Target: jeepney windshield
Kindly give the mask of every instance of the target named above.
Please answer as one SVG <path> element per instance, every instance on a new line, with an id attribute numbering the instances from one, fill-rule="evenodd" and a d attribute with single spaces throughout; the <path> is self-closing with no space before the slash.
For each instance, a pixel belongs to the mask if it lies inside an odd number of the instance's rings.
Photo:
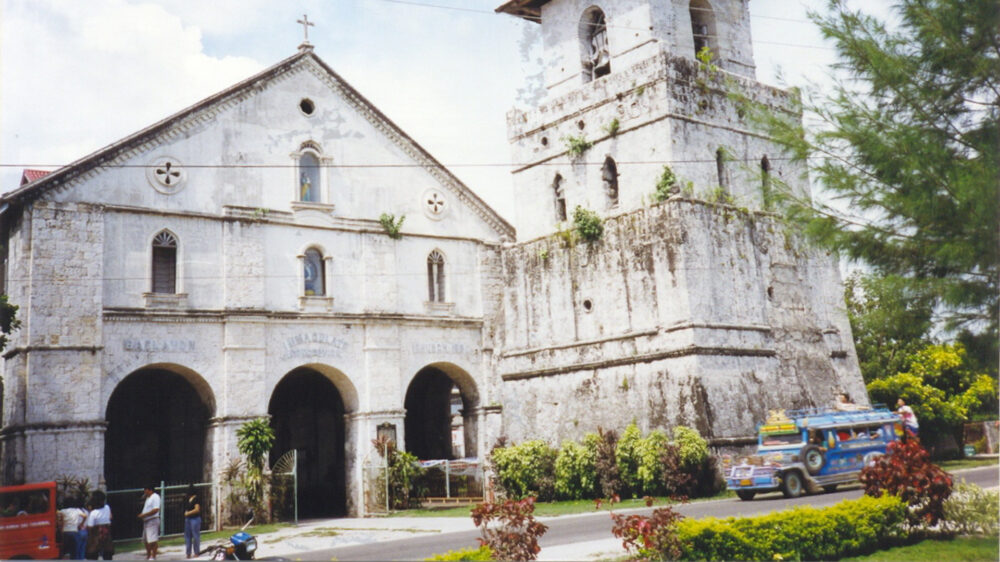
<path id="1" fill-rule="evenodd" d="M 785 446 L 801 444 L 803 441 L 800 431 L 795 433 L 771 434 L 761 434 L 761 446 L 767 447 L 776 446 Z"/>

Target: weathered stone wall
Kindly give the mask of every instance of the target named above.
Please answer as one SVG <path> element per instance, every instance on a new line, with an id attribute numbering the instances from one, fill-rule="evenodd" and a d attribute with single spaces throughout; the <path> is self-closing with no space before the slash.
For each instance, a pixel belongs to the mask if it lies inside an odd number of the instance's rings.
<path id="1" fill-rule="evenodd" d="M 515 441 L 541 437 L 555 443 L 602 427 L 620 430 L 634 419 L 646 430 L 683 424 L 696 427 L 709 438 L 726 440 L 748 437 L 770 408 L 789 408 L 831 404 L 835 391 L 844 390 L 858 397 L 865 396 L 844 311 L 836 305 L 836 270 L 831 259 L 804 247 L 768 215 L 676 197 L 666 202 L 607 220 L 603 240 L 567 247 L 557 235 L 517 245 L 504 252 L 504 328 L 498 347 L 497 374 L 503 379 L 504 433 Z"/>
<path id="2" fill-rule="evenodd" d="M 555 176 L 561 176 L 568 212 L 578 205 L 609 215 L 648 205 L 665 165 L 669 165 L 679 180 L 678 186 L 703 199 L 712 199 L 721 188 L 740 206 L 763 209 L 761 159 L 767 155 L 773 183 L 780 181 L 799 194 L 810 192 L 802 165 L 788 161 L 779 145 L 763 136 L 731 93 L 739 93 L 775 114 L 792 116 L 793 98 L 787 93 L 723 71 L 712 71 L 688 58 L 671 56 L 662 52 L 550 100 L 529 111 L 512 110 L 508 115 L 508 130 L 514 164 L 515 223 L 519 239 L 526 240 L 553 232 L 557 226 L 553 185 Z M 608 156 L 616 162 L 618 177 L 618 202 L 610 207 L 602 176 L 602 166 Z M 581 155 L 570 155 L 566 138 L 584 138 L 594 145 Z M 724 149 L 723 178 L 718 172 L 717 151 Z M 616 121 L 619 128 L 612 135 L 610 125 Z"/>
<path id="3" fill-rule="evenodd" d="M 8 283 L 13 301 L 21 307 L 18 314 L 23 326 L 14 335 L 5 353 L 5 365 L 3 478 L 37 481 L 70 471 L 97 481 L 101 472 L 100 457 L 89 450 L 79 450 L 76 444 L 99 438 L 103 432 L 102 416 L 93 397 L 99 396 L 101 387 L 100 355 L 102 340 L 102 298 L 104 227 L 100 210 L 88 204 L 37 202 L 24 212 L 12 240 Z"/>
<path id="4" fill-rule="evenodd" d="M 695 56 L 689 0 L 620 0 L 616 1 L 572 0 L 552 0 L 541 7 L 542 38 L 545 55 L 545 84 L 550 96 L 559 96 L 587 83 L 581 60 L 584 55 L 583 35 L 580 20 L 587 9 L 596 6 L 605 13 L 612 74 L 660 51 L 691 59 Z M 708 3 L 712 9 L 710 17 L 714 22 L 713 44 L 718 65 L 731 73 L 753 78 L 754 66 L 750 33 L 750 21 L 747 3 L 741 0 L 714 0 Z"/>

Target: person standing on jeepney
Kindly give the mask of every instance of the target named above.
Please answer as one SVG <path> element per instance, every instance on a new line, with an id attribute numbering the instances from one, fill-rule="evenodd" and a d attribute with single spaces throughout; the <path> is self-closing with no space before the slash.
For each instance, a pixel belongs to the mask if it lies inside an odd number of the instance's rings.
<path id="1" fill-rule="evenodd" d="M 842 392 L 838 394 L 835 406 L 835 409 L 839 411 L 855 411 L 858 409 L 857 405 L 852 402 L 849 396 L 846 392 Z"/>
<path id="2" fill-rule="evenodd" d="M 915 414 L 910 406 L 906 405 L 903 399 L 899 398 L 897 402 L 897 412 L 901 417 L 903 422 L 904 428 L 914 436 L 918 436 L 919 424 Z"/>

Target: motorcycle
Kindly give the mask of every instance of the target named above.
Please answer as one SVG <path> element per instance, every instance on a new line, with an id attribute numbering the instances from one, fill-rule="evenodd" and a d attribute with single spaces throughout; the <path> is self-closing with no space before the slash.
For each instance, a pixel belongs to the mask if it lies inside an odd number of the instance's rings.
<path id="1" fill-rule="evenodd" d="M 222 542 L 211 546 L 199 552 L 198 555 L 209 554 L 209 559 L 214 560 L 253 560 L 257 549 L 257 541 L 256 537 L 244 531 L 253 521 L 252 514 L 250 520 L 236 533 L 231 536 L 228 542 Z"/>

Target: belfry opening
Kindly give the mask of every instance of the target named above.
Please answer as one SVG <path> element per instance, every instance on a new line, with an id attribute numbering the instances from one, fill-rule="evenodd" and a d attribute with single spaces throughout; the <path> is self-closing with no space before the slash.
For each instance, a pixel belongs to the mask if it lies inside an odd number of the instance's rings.
<path id="1" fill-rule="evenodd" d="M 406 450 L 423 460 L 438 459 L 452 459 L 476 456 L 476 425 L 473 411 L 478 400 L 473 382 L 467 373 L 456 367 L 448 365 L 436 365 L 423 368 L 414 377 L 407 390 L 404 404 L 406 411 L 405 422 L 405 436 Z"/>
<path id="2" fill-rule="evenodd" d="M 303 367 L 290 372 L 278 383 L 269 402 L 268 411 L 277 437 L 269 458 L 271 467 L 287 452 L 297 450 L 298 508 L 300 518 L 342 516 L 347 514 L 347 504 L 345 458 L 345 405 L 340 392 L 329 378 L 315 369 Z"/>
<path id="3" fill-rule="evenodd" d="M 124 378 L 113 391 L 106 410 L 107 429 L 105 437 L 105 473 L 108 489 L 140 488 L 151 483 L 184 484 L 203 482 L 211 478 L 211 468 L 206 461 L 206 437 L 208 421 L 214 413 L 214 403 L 206 384 L 194 373 L 180 374 L 168 368 L 146 368 L 137 371 Z M 192 381 L 203 387 L 201 393 Z"/>

